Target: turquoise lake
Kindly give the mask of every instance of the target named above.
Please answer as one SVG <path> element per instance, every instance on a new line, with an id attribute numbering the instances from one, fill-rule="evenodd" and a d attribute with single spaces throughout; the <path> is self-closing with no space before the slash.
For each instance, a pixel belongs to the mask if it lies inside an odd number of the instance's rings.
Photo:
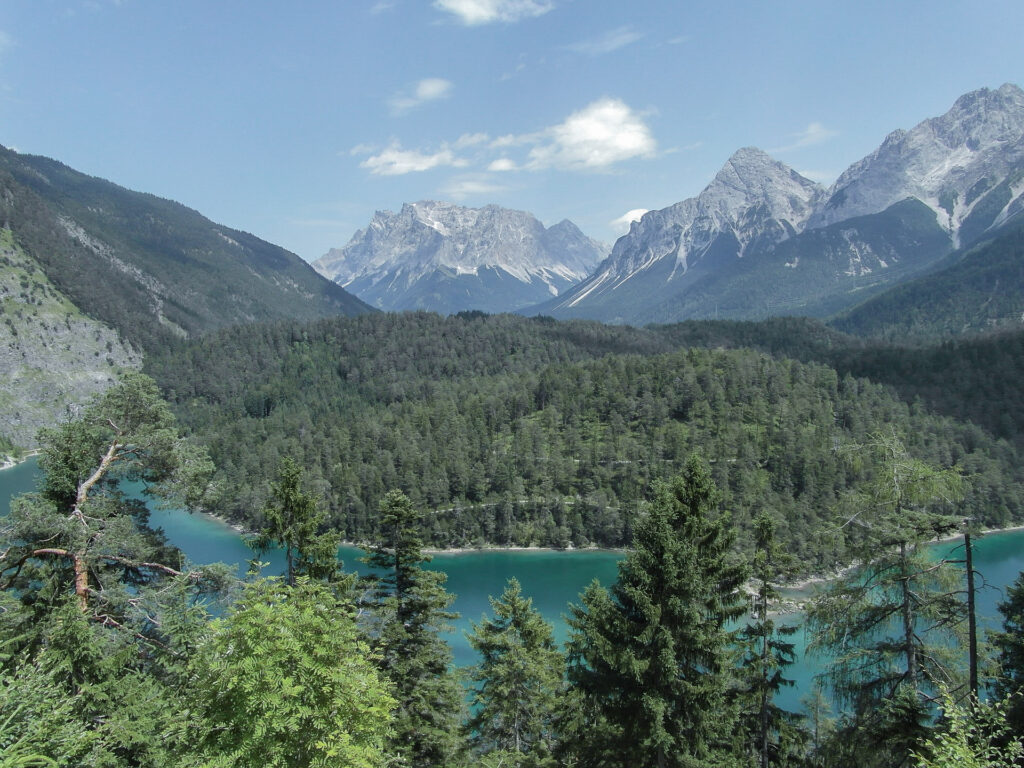
<path id="1" fill-rule="evenodd" d="M 565 641 L 568 632 L 564 619 L 569 602 L 577 602 L 579 593 L 595 578 L 606 586 L 614 582 L 621 553 L 608 551 L 486 550 L 435 555 L 429 566 L 448 574 L 447 589 L 457 597 L 452 608 L 460 614 L 448 636 L 457 665 L 468 666 L 476 661 L 464 634 L 485 613 L 491 613 L 487 597 L 500 595 L 508 578 L 518 578 L 525 594 L 533 598 L 535 607 L 554 624 L 559 641 Z M 236 530 L 213 517 L 170 509 L 153 509 L 150 524 L 164 529 L 171 543 L 180 548 L 195 565 L 219 561 L 236 565 L 243 574 L 252 553 Z M 1024 531 L 1009 531 L 987 535 L 976 542 L 975 563 L 988 585 L 978 594 L 978 611 L 982 626 L 999 627 L 997 604 L 1003 599 L 1003 589 L 1014 581 L 1024 567 Z M 826 660 L 802 655 L 807 640 L 801 630 L 793 638 L 801 654 L 797 663 L 786 673 L 797 682 L 779 697 L 782 707 L 798 709 L 800 698 L 810 690 L 814 675 L 821 671 Z M 38 470 L 34 459 L 0 473 L 0 515 L 7 515 L 11 497 L 33 490 Z M 339 553 L 348 570 L 366 571 L 358 559 L 362 550 L 344 546 Z M 952 553 L 954 557 L 962 556 L 962 542 L 935 543 L 936 553 Z M 270 553 L 267 573 L 280 573 L 284 566 L 282 553 Z M 800 622 L 797 613 L 782 620 Z"/>

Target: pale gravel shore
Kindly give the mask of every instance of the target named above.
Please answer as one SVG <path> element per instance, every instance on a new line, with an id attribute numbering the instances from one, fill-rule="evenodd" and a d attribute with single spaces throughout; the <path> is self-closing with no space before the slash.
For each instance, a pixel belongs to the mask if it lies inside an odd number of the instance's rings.
<path id="1" fill-rule="evenodd" d="M 28 459 L 39 455 L 39 450 L 33 450 L 28 452 L 20 458 L 16 458 L 10 455 L 3 456 L 0 460 L 0 471 L 14 468 Z"/>

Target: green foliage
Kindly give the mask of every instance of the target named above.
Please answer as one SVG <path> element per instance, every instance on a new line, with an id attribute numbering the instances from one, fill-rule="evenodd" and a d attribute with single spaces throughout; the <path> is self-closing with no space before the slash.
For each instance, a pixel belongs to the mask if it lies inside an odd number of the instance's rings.
<path id="1" fill-rule="evenodd" d="M 741 726 L 747 736 L 749 754 L 756 755 L 759 768 L 789 764 L 793 753 L 800 753 L 807 735 L 802 729 L 799 715 L 780 708 L 774 700 L 783 686 L 793 686 L 793 681 L 784 677 L 784 670 L 796 661 L 794 644 L 786 639 L 797 632 L 799 625 L 776 623 L 769 612 L 781 594 L 771 581 L 794 569 L 793 558 L 782 551 L 775 538 L 776 523 L 768 513 L 762 511 L 755 520 L 755 550 L 752 567 L 754 589 L 752 606 L 748 620 L 738 637 L 743 654 L 741 661 L 740 686 Z"/>
<path id="2" fill-rule="evenodd" d="M 212 505 L 219 514 L 257 529 L 270 492 L 267 481 L 286 455 L 304 467 L 309 488 L 323 498 L 330 525 L 350 540 L 367 541 L 376 537 L 376 511 L 387 489 L 400 488 L 417 507 L 431 511 L 421 534 L 431 546 L 470 546 L 482 543 L 555 546 L 628 545 L 639 508 L 655 482 L 679 473 L 691 451 L 702 450 L 737 524 L 741 546 L 752 551 L 751 518 L 762 507 L 779 511 L 779 539 L 813 571 L 849 558 L 844 542 L 820 536 L 841 498 L 870 481 L 870 474 L 844 461 L 835 447 L 867 440 L 870 433 L 891 423 L 910 437 L 913 455 L 945 467 L 957 463 L 976 478 L 965 511 L 991 527 L 1022 518 L 1020 472 L 1014 451 L 976 429 L 904 405 L 888 390 L 820 366 L 773 358 L 748 350 L 680 350 L 676 347 L 700 342 L 716 346 L 731 338 L 781 354 L 790 346 L 802 355 L 831 355 L 841 337 L 805 322 L 676 326 L 646 330 L 503 316 L 442 317 L 413 313 L 227 330 L 150 363 L 181 419 L 214 456 L 223 493 Z"/>
<path id="3" fill-rule="evenodd" d="M 401 491 L 390 491 L 380 503 L 380 538 L 365 560 L 375 571 L 367 582 L 372 599 L 363 605 L 373 614 L 370 630 L 373 651 L 378 656 L 381 673 L 391 681 L 397 706 L 389 748 L 401 765 L 415 768 L 457 764 L 464 748 L 459 727 L 463 708 L 463 691 L 451 668 L 451 649 L 438 634 L 448 629 L 447 621 L 458 616 L 448 611 L 453 597 L 444 590 L 445 574 L 420 568 L 430 558 L 423 553 L 419 528 L 422 524 L 422 516 Z"/>
<path id="4" fill-rule="evenodd" d="M 960 687 L 965 610 L 960 594 L 962 573 L 944 561 L 933 561 L 920 545 L 950 528 L 950 518 L 941 514 L 944 505 L 958 500 L 963 482 L 956 470 L 941 470 L 909 456 L 900 440 L 892 434 L 876 436 L 874 442 L 852 458 L 874 457 L 877 464 L 876 482 L 854 505 L 841 523 L 857 541 L 864 565 L 820 595 L 808 613 L 808 626 L 814 636 L 809 649 L 833 655 L 824 677 L 839 703 L 850 708 L 850 719 L 837 735 L 838 742 L 854 746 L 848 757 L 857 765 L 903 764 L 913 743 L 927 733 L 930 703 L 939 690 Z"/>
<path id="5" fill-rule="evenodd" d="M 1007 588 L 1006 599 L 999 604 L 999 609 L 1003 617 L 1003 631 L 991 634 L 991 640 L 998 652 L 999 675 L 996 682 L 996 691 L 1006 699 L 1007 718 L 1014 732 L 1018 735 L 1024 735 L 1024 573 L 1021 573 L 1011 587 Z"/>
<path id="6" fill-rule="evenodd" d="M 31 728 L 22 728 L 16 738 L 65 764 L 97 767 L 167 765 L 177 749 L 184 720 L 184 660 L 204 632 L 207 614 L 200 600 L 229 581 L 223 566 L 187 571 L 159 533 L 148 528 L 146 507 L 127 498 L 118 485 L 123 480 L 142 480 L 166 498 L 187 502 L 199 498 L 209 461 L 179 440 L 167 404 L 161 401 L 151 379 L 130 374 L 84 410 L 80 418 L 44 433 L 40 464 L 47 472 L 37 493 L 20 496 L 3 522 L 0 579 L 5 593 L 0 618 L 0 674 L 7 691 L 23 691 L 26 709 L 15 709 L 11 723 L 27 722 L 16 713 L 32 713 Z M 71 707 L 53 706 L 47 711 L 48 702 L 66 701 Z M 47 699 L 32 685 L 45 686 Z"/>
<path id="7" fill-rule="evenodd" d="M 940 729 L 916 750 L 912 756 L 914 768 L 1016 768 L 1024 756 L 1024 746 L 1019 733 L 1013 736 L 1007 723 L 1007 700 L 960 705 L 946 691 L 943 696 L 943 719 Z"/>
<path id="8" fill-rule="evenodd" d="M 9 672 L 0 671 L 0 768 L 32 768 L 72 764 L 83 764 L 89 759 L 97 734 L 88 730 L 85 725 L 75 717 L 75 709 L 80 703 L 81 696 L 67 697 L 50 671 L 41 663 L 20 664 Z"/>
<path id="9" fill-rule="evenodd" d="M 368 647 L 358 638 L 352 605 L 340 602 L 327 587 L 301 577 L 290 589 L 276 580 L 262 580 L 248 586 L 228 615 L 213 622 L 209 636 L 194 660 L 197 721 L 194 748 L 185 765 L 285 768 L 324 768 L 342 765 L 346 768 L 375 768 L 386 763 L 385 742 L 390 734 L 389 721 L 395 703 L 368 656 Z"/>
<path id="10" fill-rule="evenodd" d="M 197 586 L 202 580 L 201 574 L 182 575 L 178 555 L 165 546 L 161 535 L 145 526 L 148 516 L 145 506 L 128 498 L 119 485 L 123 481 L 146 482 L 146 492 L 173 503 L 196 504 L 202 497 L 211 468 L 208 458 L 179 438 L 170 411 L 150 378 L 131 372 L 84 410 L 80 418 L 41 433 L 42 448 L 39 463 L 45 473 L 38 493 L 25 495 L 15 501 L 1 537 L 12 545 L 0 556 L 0 577 L 3 587 L 24 590 L 25 599 L 36 599 L 45 592 L 39 584 L 57 584 L 53 600 L 60 605 L 60 595 L 74 593 L 82 610 L 117 626 L 140 600 L 124 591 L 126 587 L 134 590 L 175 577 Z M 211 568 L 206 575 L 218 582 L 220 571 Z M 145 632 L 160 635 L 154 626 Z"/>
<path id="11" fill-rule="evenodd" d="M 582 606 L 571 606 L 568 678 L 581 697 L 582 708 L 569 748 L 584 765 L 704 766 L 717 764 L 731 749 L 735 716 L 726 699 L 733 675 L 726 622 L 739 616 L 745 608 L 739 588 L 747 574 L 731 553 L 733 539 L 728 518 L 716 514 L 720 497 L 705 463 L 691 455 L 682 475 L 669 484 L 659 483 L 645 518 L 637 525 L 632 548 L 619 567 L 618 581 L 608 591 L 593 583 L 582 596 Z"/>
<path id="12" fill-rule="evenodd" d="M 320 507 L 317 499 L 301 489 L 302 469 L 288 457 L 281 462 L 277 481 L 271 487 L 272 501 L 263 511 L 264 527 L 251 545 L 259 556 L 277 545 L 285 549 L 287 567 L 286 580 L 289 585 L 294 585 L 296 576 L 303 575 L 316 579 L 335 581 L 341 576 L 341 564 L 337 557 L 340 540 L 339 533 L 319 533 L 327 515 Z"/>
<path id="13" fill-rule="evenodd" d="M 496 752 L 503 755 L 515 765 L 538 766 L 552 765 L 558 697 L 563 687 L 564 661 L 554 642 L 552 628 L 532 606 L 532 599 L 523 596 L 518 581 L 512 578 L 500 598 L 490 600 L 494 616 L 474 625 L 468 640 L 481 659 L 472 672 L 472 679 L 476 686 L 472 702 L 473 715 L 469 722 L 470 741 L 475 751 L 486 757 Z"/>

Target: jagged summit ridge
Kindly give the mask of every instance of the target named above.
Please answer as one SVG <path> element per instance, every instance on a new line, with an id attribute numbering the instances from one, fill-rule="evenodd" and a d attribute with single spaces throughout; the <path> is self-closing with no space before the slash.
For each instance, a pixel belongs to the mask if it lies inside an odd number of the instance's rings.
<path id="1" fill-rule="evenodd" d="M 741 258 L 754 243 L 778 243 L 801 231 L 824 193 L 824 188 L 754 147 L 745 147 L 734 153 L 712 181 L 699 195 L 663 209 L 649 212 L 631 226 L 630 232 L 617 241 L 610 256 L 589 279 L 554 306 L 571 307 L 615 288 L 639 273 L 659 266 L 669 281 L 684 275 L 717 245 Z M 673 264 L 666 274 L 666 263 L 670 258 Z"/>
<path id="2" fill-rule="evenodd" d="M 944 115 L 923 121 L 909 131 L 897 130 L 889 134 L 878 149 L 846 170 L 830 189 L 827 199 L 807 224 L 813 229 L 858 216 L 878 212 L 908 197 L 917 198 L 934 210 L 940 224 L 955 235 L 986 193 L 1006 181 L 1011 195 L 1000 218 L 1004 219 L 1020 207 L 1021 183 L 1008 179 L 1024 162 L 1024 91 L 1011 83 L 994 90 L 984 88 L 962 95 Z"/>
<path id="3" fill-rule="evenodd" d="M 425 309 L 446 312 L 474 309 L 510 311 L 558 294 L 584 278 L 608 252 L 605 246 L 587 237 L 568 219 L 547 228 L 530 213 L 490 205 L 476 209 L 445 202 L 427 200 L 404 204 L 399 212 L 378 211 L 367 227 L 357 232 L 345 247 L 331 250 L 313 265 L 318 271 L 382 310 Z"/>

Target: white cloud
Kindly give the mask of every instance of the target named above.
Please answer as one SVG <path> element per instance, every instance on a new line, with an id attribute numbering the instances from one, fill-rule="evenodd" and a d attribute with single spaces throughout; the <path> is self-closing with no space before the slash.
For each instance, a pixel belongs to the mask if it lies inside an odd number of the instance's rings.
<path id="1" fill-rule="evenodd" d="M 528 166 L 533 169 L 555 168 L 572 169 L 600 169 L 622 161 L 638 157 L 650 157 L 655 153 L 656 143 L 648 127 L 640 116 L 620 99 L 604 98 L 569 116 L 564 122 L 545 131 L 543 141 L 530 151 Z"/>
<path id="2" fill-rule="evenodd" d="M 379 2 L 374 3 L 369 10 L 370 14 L 376 15 L 392 9 L 396 4 L 390 0 L 379 0 Z"/>
<path id="3" fill-rule="evenodd" d="M 528 170 L 602 170 L 622 161 L 655 155 L 657 145 L 642 115 L 635 112 L 620 99 L 603 98 L 570 115 L 560 124 L 531 133 L 505 135 L 494 138 L 485 133 L 465 133 L 455 140 L 442 142 L 436 149 L 404 149 L 396 138 L 386 148 L 361 143 L 348 151 L 351 156 L 366 156 L 360 165 L 375 175 L 394 176 L 444 167 L 463 168 L 470 167 L 492 173 Z"/>
<path id="4" fill-rule="evenodd" d="M 450 81 L 440 78 L 427 78 L 419 81 L 411 91 L 400 92 L 390 99 L 389 103 L 393 114 L 402 114 L 425 103 L 449 97 L 453 86 Z"/>
<path id="5" fill-rule="evenodd" d="M 820 144 L 837 135 L 838 131 L 826 128 L 821 122 L 812 122 L 802 131 L 791 135 L 795 141 L 784 146 L 775 148 L 768 150 L 769 152 L 776 153 L 786 152 L 805 147 Z"/>
<path id="6" fill-rule="evenodd" d="M 468 164 L 466 160 L 458 157 L 447 146 L 443 146 L 439 151 L 429 154 L 414 150 L 403 150 L 398 142 L 394 142 L 387 148 L 363 161 L 360 166 L 369 170 L 371 174 L 388 176 L 401 175 L 414 172 L 421 172 L 440 167 L 464 167 Z"/>
<path id="7" fill-rule="evenodd" d="M 472 134 L 464 134 L 457 139 L 454 143 L 455 149 L 460 149 L 483 144 L 491 140 L 487 133 L 474 133 Z"/>
<path id="8" fill-rule="evenodd" d="M 628 232 L 632 222 L 639 221 L 642 216 L 650 209 L 634 209 L 608 223 L 617 233 L 624 234 Z"/>
<path id="9" fill-rule="evenodd" d="M 494 172 L 504 172 L 517 170 L 517 166 L 514 161 L 506 157 L 502 157 L 492 161 L 488 167 L 488 170 Z"/>
<path id="10" fill-rule="evenodd" d="M 453 179 L 439 191 L 444 198 L 460 201 L 472 197 L 487 196 L 506 191 L 507 187 L 495 183 L 485 175 L 468 175 Z"/>
<path id="11" fill-rule="evenodd" d="M 597 56 L 607 54 L 627 46 L 641 39 L 643 35 L 630 26 L 624 26 L 610 31 L 599 37 L 568 45 L 566 49 L 579 53 L 592 56 Z"/>
<path id="12" fill-rule="evenodd" d="M 551 10 L 554 6 L 550 0 L 434 0 L 435 8 L 456 15 L 464 25 L 473 26 L 497 22 L 513 23 L 528 18 L 539 16 Z"/>

